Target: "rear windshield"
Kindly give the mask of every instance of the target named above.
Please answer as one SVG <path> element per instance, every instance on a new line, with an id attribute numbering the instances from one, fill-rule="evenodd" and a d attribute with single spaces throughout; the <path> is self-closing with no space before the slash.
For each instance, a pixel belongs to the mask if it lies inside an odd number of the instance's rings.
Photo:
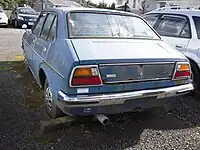
<path id="1" fill-rule="evenodd" d="M 21 8 L 20 10 L 19 8 L 19 13 L 26 14 L 31 14 L 36 15 L 37 14 L 33 9 L 27 8 Z"/>
<path id="2" fill-rule="evenodd" d="M 199 40 L 200 38 L 200 17 L 193 16 L 193 18 L 195 25 L 198 38 Z"/>
<path id="3" fill-rule="evenodd" d="M 69 16 L 69 20 L 70 36 L 71 38 L 75 37 L 94 38 L 104 37 L 111 38 L 135 38 L 154 39 L 160 39 L 157 35 L 141 18 L 133 16 L 129 16 L 114 14 L 93 13 L 79 12 L 71 12 Z"/>

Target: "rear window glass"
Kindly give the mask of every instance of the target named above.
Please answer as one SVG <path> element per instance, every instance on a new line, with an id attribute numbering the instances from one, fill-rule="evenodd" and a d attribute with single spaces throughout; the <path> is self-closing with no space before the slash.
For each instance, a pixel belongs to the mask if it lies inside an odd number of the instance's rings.
<path id="1" fill-rule="evenodd" d="M 159 14 L 150 14 L 152 15 L 147 15 L 142 17 L 152 26 L 154 26 L 157 21 L 159 17 Z"/>
<path id="2" fill-rule="evenodd" d="M 200 38 L 200 17 L 193 16 L 193 18 L 196 30 L 198 38 L 199 40 Z"/>
<path id="3" fill-rule="evenodd" d="M 156 39 L 160 39 L 157 35 L 142 19 L 138 17 L 112 14 L 94 13 L 78 12 L 71 12 L 69 16 L 69 20 L 70 36 L 73 37 L 83 37 L 85 38 L 90 37 L 94 38 L 105 37 L 111 38 L 109 37 L 120 38 L 137 38 Z"/>

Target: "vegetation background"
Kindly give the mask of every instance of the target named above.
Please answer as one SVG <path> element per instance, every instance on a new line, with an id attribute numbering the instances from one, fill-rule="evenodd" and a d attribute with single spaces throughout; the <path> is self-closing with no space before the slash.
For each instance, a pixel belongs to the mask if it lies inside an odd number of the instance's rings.
<path id="1" fill-rule="evenodd" d="M 40 0 L 0 0 L 0 7 L 1 7 L 6 10 L 10 10 L 17 6 L 25 4 L 27 4 L 33 7 L 34 3 L 35 3 Z M 110 6 L 105 3 L 101 2 L 98 5 L 93 3 L 89 0 L 73 0 L 77 2 L 83 6 L 88 7 L 86 6 L 90 6 L 88 5 L 99 8 L 114 9 L 115 9 L 115 3 L 114 3 L 111 5 Z"/>

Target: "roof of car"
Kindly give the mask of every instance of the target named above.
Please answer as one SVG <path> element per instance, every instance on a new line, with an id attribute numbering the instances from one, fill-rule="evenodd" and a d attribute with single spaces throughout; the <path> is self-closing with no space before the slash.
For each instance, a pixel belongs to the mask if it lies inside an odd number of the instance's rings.
<path id="1" fill-rule="evenodd" d="M 27 7 L 17 7 L 17 9 L 31 9 L 33 8 Z"/>
<path id="2" fill-rule="evenodd" d="M 154 10 L 150 12 L 149 12 L 145 14 L 154 13 L 166 13 L 170 14 L 171 13 L 176 14 L 180 14 L 181 15 L 182 14 L 190 16 L 200 16 L 200 10 L 193 9 L 195 10 L 189 9 L 180 9 L 176 10 Z"/>
<path id="3" fill-rule="evenodd" d="M 106 9 L 94 8 L 80 7 L 57 7 L 53 8 L 48 8 L 43 11 L 62 11 L 67 13 L 67 12 L 75 10 L 82 11 L 89 11 L 104 12 L 110 12 L 117 13 L 126 14 L 138 16 L 138 15 L 133 13 L 121 11 L 115 10 Z"/>

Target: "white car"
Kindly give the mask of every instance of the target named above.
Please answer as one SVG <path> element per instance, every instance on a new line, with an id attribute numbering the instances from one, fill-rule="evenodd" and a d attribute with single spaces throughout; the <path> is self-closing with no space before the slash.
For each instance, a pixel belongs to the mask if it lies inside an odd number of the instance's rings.
<path id="1" fill-rule="evenodd" d="M 8 18 L 3 9 L 1 7 L 0 10 L 0 26 L 7 26 L 8 24 Z"/>
<path id="2" fill-rule="evenodd" d="M 182 53 L 190 60 L 193 76 L 193 83 L 195 88 L 195 92 L 194 93 L 200 92 L 200 10 L 192 8 L 193 9 L 187 8 L 173 7 L 169 7 L 167 8 L 162 8 L 155 10 L 154 10 L 143 15 L 143 17 L 157 32 L 161 37 L 164 40 L 173 47 Z"/>

